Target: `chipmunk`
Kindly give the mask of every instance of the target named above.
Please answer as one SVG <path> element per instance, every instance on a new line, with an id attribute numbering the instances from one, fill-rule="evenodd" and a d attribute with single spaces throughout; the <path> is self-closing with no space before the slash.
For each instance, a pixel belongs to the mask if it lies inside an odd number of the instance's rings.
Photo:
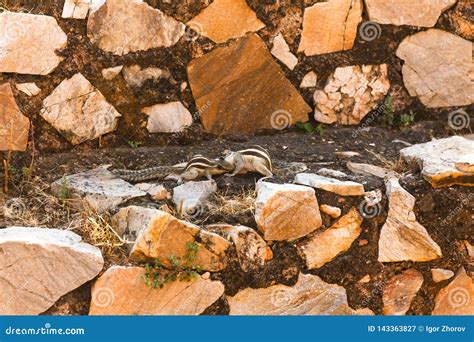
<path id="1" fill-rule="evenodd" d="M 184 163 L 171 166 L 161 166 L 138 170 L 130 170 L 122 169 L 112 170 L 113 174 L 127 181 L 134 182 L 134 183 L 139 182 L 157 179 L 164 179 L 179 174 L 178 179 L 178 183 L 181 184 L 184 180 L 189 181 L 204 177 L 210 180 L 212 176 L 226 173 L 233 170 L 233 166 L 222 160 L 215 160 L 207 158 L 201 155 L 196 155 L 185 164 Z"/>
<path id="2" fill-rule="evenodd" d="M 233 164 L 233 172 L 227 175 L 230 176 L 234 176 L 238 174 L 244 174 L 248 172 L 256 172 L 261 174 L 266 178 L 273 177 L 274 174 L 279 175 L 286 175 L 286 174 L 302 172 L 308 169 L 304 163 L 290 163 L 274 169 L 271 157 L 268 151 L 260 146 L 256 145 L 246 149 L 235 151 L 227 151 L 226 157 L 222 158 L 222 162 L 226 163 L 226 168 Z"/>

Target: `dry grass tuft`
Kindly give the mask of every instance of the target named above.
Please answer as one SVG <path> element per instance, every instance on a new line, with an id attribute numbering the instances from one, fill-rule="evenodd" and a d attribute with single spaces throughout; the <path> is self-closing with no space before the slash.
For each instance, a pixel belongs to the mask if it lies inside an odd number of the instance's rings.
<path id="1" fill-rule="evenodd" d="M 227 193 L 216 193 L 213 200 L 209 206 L 209 211 L 216 215 L 224 217 L 234 217 L 244 215 L 253 215 L 255 209 L 255 205 L 256 193 L 254 189 L 249 189 L 235 195 L 227 195 Z"/>

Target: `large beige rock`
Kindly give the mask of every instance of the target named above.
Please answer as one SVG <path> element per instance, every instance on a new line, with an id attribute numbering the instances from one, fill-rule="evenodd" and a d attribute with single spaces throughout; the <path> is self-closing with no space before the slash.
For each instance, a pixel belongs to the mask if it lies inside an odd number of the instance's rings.
<path id="1" fill-rule="evenodd" d="M 388 76 L 388 69 L 386 64 L 380 65 L 370 65 L 339 67 L 334 72 L 329 78 L 323 90 L 316 90 L 314 94 L 315 107 L 315 112 L 314 116 L 317 121 L 328 124 L 336 123 L 346 125 L 352 125 L 359 124 L 364 117 L 370 112 L 378 107 L 390 89 L 390 84 Z"/>
<path id="2" fill-rule="evenodd" d="M 223 43 L 230 39 L 244 36 L 248 32 L 255 32 L 265 27 L 264 23 L 260 21 L 245 0 L 214 0 L 211 4 L 189 22 L 188 26 L 199 34 L 209 38 L 217 43 Z"/>
<path id="3" fill-rule="evenodd" d="M 29 134 L 30 120 L 21 113 L 13 95 L 12 89 L 9 83 L 0 84 L 0 151 L 25 151 L 27 146 Z"/>
<path id="4" fill-rule="evenodd" d="M 206 131 L 219 135 L 251 133 L 261 129 L 275 129 L 282 130 L 300 121 L 307 121 L 310 108 L 292 84 L 285 77 L 281 69 L 268 50 L 264 42 L 257 35 L 252 34 L 231 43 L 227 46 L 219 47 L 200 58 L 191 61 L 188 67 L 188 75 L 193 95 L 201 115 L 201 121 Z"/>
<path id="5" fill-rule="evenodd" d="M 424 105 L 429 108 L 459 106 L 466 106 L 474 103 L 474 87 L 472 53 L 472 43 L 456 35 L 437 29 L 429 29 L 429 30 L 417 33 L 404 39 L 397 49 L 396 55 L 405 62 L 402 69 L 404 83 L 411 96 L 417 96 Z"/>
<path id="6" fill-rule="evenodd" d="M 394 276 L 388 280 L 383 290 L 383 301 L 384 305 L 383 310 L 384 315 L 405 315 L 410 308 L 411 303 L 420 289 L 424 281 L 423 276 L 421 273 L 414 269 L 409 269 L 399 274 Z"/>
<path id="7" fill-rule="evenodd" d="M 456 3 L 456 0 L 420 0 L 416 1 L 408 0 L 366 0 L 366 4 L 369 17 L 370 20 L 383 24 L 401 25 L 405 25 L 425 27 L 434 27 L 441 13 L 442 13 Z"/>
<path id="8" fill-rule="evenodd" d="M 64 48 L 67 43 L 67 36 L 60 28 L 55 18 L 50 16 L 21 13 L 15 13 L 6 11 L 0 14 L 0 72 L 40 75 L 46 75 L 52 72 L 62 60 L 54 51 Z"/>
<path id="9" fill-rule="evenodd" d="M 227 297 L 230 309 L 230 315 L 341 315 L 354 315 L 360 313 L 348 307 L 346 290 L 340 286 L 326 283 L 317 276 L 313 275 L 300 274 L 297 283 L 292 287 L 279 284 L 267 288 L 255 289 L 248 288 L 241 291 L 232 297 Z M 366 310 L 364 314 L 370 314 Z"/>
<path id="10" fill-rule="evenodd" d="M 118 234 L 122 235 L 127 233 L 136 239 L 130 251 L 130 256 L 136 260 L 159 259 L 166 268 L 171 266 L 170 257 L 176 257 L 182 259 L 189 253 L 188 244 L 193 243 L 197 245 L 198 249 L 195 265 L 200 266 L 203 270 L 214 271 L 218 271 L 223 269 L 227 266 L 226 251 L 230 245 L 228 241 L 218 235 L 202 229 L 195 225 L 185 221 L 179 220 L 170 214 L 160 210 L 146 208 L 134 206 L 121 209 L 114 217 L 115 226 Z"/>
<path id="11" fill-rule="evenodd" d="M 364 186 L 359 183 L 351 181 L 344 181 L 315 174 L 305 173 L 300 173 L 296 175 L 294 182 L 298 184 L 309 186 L 314 188 L 319 189 L 338 194 L 342 196 L 360 196 L 364 195 L 365 191 Z"/>
<path id="12" fill-rule="evenodd" d="M 257 194 L 255 214 L 255 218 L 258 228 L 264 235 L 264 240 L 294 240 L 307 235 L 322 226 L 322 221 L 314 189 L 308 187 L 290 184 L 276 184 L 264 182 L 257 183 Z"/>
<path id="13" fill-rule="evenodd" d="M 303 23 L 303 30 L 299 47 L 297 52 L 303 52 L 308 56 L 323 54 L 352 49 L 357 33 L 357 28 L 362 19 L 362 12 L 363 6 L 361 0 L 328 0 L 330 1 L 317 3 L 312 6 L 305 9 Z"/>
<path id="14" fill-rule="evenodd" d="M 342 217 L 327 230 L 320 232 L 316 232 L 311 236 L 301 242 L 297 246 L 298 250 L 305 260 L 306 264 L 309 269 L 319 268 L 331 261 L 339 255 L 347 251 L 358 237 L 362 230 L 361 226 L 363 219 L 355 208 L 352 208 L 351 211 Z"/>
<path id="15" fill-rule="evenodd" d="M 69 231 L 43 228 L 10 227 L 10 228 L 0 229 L 0 249 L 1 253 L 0 264 L 0 315 L 37 315 L 47 310 L 61 297 L 97 276 L 103 267 L 103 259 L 99 249 L 81 241 L 81 237 Z"/>
<path id="16" fill-rule="evenodd" d="M 164 104 L 158 104 L 148 107 L 142 109 L 142 112 L 148 115 L 147 130 L 151 133 L 156 133 L 163 132 L 167 133 L 180 132 L 193 123 L 193 119 L 191 113 L 181 102 L 177 101 Z"/>
<path id="17" fill-rule="evenodd" d="M 198 276 L 188 282 L 177 280 L 164 285 L 163 288 L 154 288 L 146 286 L 143 277 L 146 271 L 141 267 L 127 267 L 113 266 L 106 271 L 95 283 L 92 289 L 90 315 L 199 315 L 224 294 L 224 285 L 218 281 L 213 281 L 204 276 Z"/>
<path id="18" fill-rule="evenodd" d="M 103 135 L 114 131 L 117 127 L 120 114 L 105 98 L 100 91 L 93 86 L 80 72 L 69 79 L 62 81 L 59 85 L 43 102 L 43 106 L 40 115 L 47 121 L 62 135 L 71 143 L 75 145 L 97 138 Z"/>
<path id="19" fill-rule="evenodd" d="M 416 219 L 414 211 L 415 201 L 415 197 L 401 187 L 397 179 L 391 179 L 387 181 L 387 195 L 389 198 L 389 210 L 387 219 L 380 232 L 378 262 L 420 261 L 428 261 L 440 258 L 442 255 L 440 247 L 429 235 L 425 228 Z"/>
<path id="20" fill-rule="evenodd" d="M 154 48 L 165 47 L 169 47 L 177 43 L 184 33 L 185 29 L 185 25 L 166 15 L 161 11 L 150 6 L 145 2 L 141 0 L 108 0 L 102 5 L 92 10 L 89 16 L 87 27 L 87 31 L 89 39 L 104 51 L 111 52 L 117 55 L 124 55 L 130 52 L 145 51 Z"/>
<path id="21" fill-rule="evenodd" d="M 474 174 L 470 172 L 466 172 L 459 169 L 455 164 L 465 164 L 467 157 L 471 158 L 474 148 L 474 141 L 458 136 L 452 136 L 452 137 L 436 140 L 429 142 L 415 145 L 405 148 L 400 151 L 400 158 L 408 163 L 417 163 L 421 170 L 423 176 L 434 188 L 445 187 L 455 185 L 474 186 Z M 464 170 L 469 171 L 469 169 Z"/>
<path id="22" fill-rule="evenodd" d="M 465 270 L 461 268 L 452 282 L 439 292 L 435 299 L 435 307 L 432 312 L 432 315 L 474 315 L 474 283 L 472 278 L 467 275 Z"/>

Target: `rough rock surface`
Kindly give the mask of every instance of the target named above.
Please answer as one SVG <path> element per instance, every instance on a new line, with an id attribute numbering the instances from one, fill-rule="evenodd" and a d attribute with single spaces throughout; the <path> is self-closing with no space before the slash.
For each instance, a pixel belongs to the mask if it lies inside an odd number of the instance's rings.
<path id="1" fill-rule="evenodd" d="M 169 73 L 159 68 L 154 67 L 142 68 L 138 65 L 134 65 L 128 66 L 123 68 L 122 73 L 125 80 L 130 86 L 135 87 L 140 87 L 148 80 L 158 80 L 163 77 L 168 79 Z"/>
<path id="2" fill-rule="evenodd" d="M 57 197 L 65 197 L 77 200 L 77 207 L 89 206 L 98 211 L 103 211 L 115 208 L 130 199 L 147 195 L 142 191 L 114 175 L 109 171 L 103 168 L 97 168 L 86 172 L 68 176 L 59 179 L 51 185 L 51 190 Z"/>
<path id="3" fill-rule="evenodd" d="M 432 315 L 474 315 L 474 283 L 472 278 L 467 275 L 465 270 L 461 268 L 452 282 L 439 292 L 435 299 L 435 307 L 432 312 Z"/>
<path id="4" fill-rule="evenodd" d="M 221 235 L 232 241 L 236 248 L 237 253 L 240 265 L 243 271 L 247 272 L 251 270 L 257 270 L 266 264 L 265 263 L 273 258 L 273 254 L 272 250 L 257 232 L 251 228 L 240 225 L 236 226 L 221 224 L 217 224 L 206 227 L 208 229 Z"/>
<path id="5" fill-rule="evenodd" d="M 364 195 L 365 191 L 363 185 L 359 183 L 350 181 L 343 181 L 336 179 L 322 176 L 314 174 L 305 173 L 301 173 L 296 175 L 294 182 L 298 184 L 309 186 L 318 189 L 320 189 L 338 194 L 342 196 L 360 196 Z"/>
<path id="6" fill-rule="evenodd" d="M 191 61 L 188 67 L 188 74 L 193 94 L 201 115 L 202 123 L 206 131 L 216 134 L 232 134 L 251 133 L 264 128 L 284 129 L 299 121 L 307 121 L 310 108 L 292 84 L 285 77 L 281 69 L 271 55 L 263 41 L 257 35 L 253 34 L 231 43 L 227 46 L 217 48 L 200 58 Z"/>
<path id="7" fill-rule="evenodd" d="M 337 218 L 341 216 L 341 210 L 340 208 L 324 204 L 322 205 L 320 205 L 320 211 L 332 217 L 333 218 Z"/>
<path id="8" fill-rule="evenodd" d="M 419 261 L 429 261 L 442 257 L 441 249 L 436 242 L 432 240 L 425 228 L 417 221 L 414 211 L 415 201 L 415 197 L 402 188 L 397 179 L 391 179 L 387 181 L 387 195 L 389 198 L 389 210 L 387 219 L 381 230 L 379 242 L 379 249 L 378 262 Z"/>
<path id="9" fill-rule="evenodd" d="M 0 84 L 0 151 L 22 151 L 26 150 L 29 135 L 30 121 L 28 118 L 21 113 L 13 95 L 12 89 L 9 83 Z"/>
<path id="10" fill-rule="evenodd" d="M 314 231 L 322 225 L 322 221 L 314 189 L 308 187 L 290 184 L 276 184 L 264 182 L 257 183 L 257 194 L 255 214 L 255 219 L 259 230 L 264 233 L 264 240 L 294 240 L 304 236 Z"/>
<path id="11" fill-rule="evenodd" d="M 64 18 L 85 19 L 90 10 L 99 6 L 103 4 L 107 0 L 67 0 L 64 2 L 63 11 L 61 17 Z"/>
<path id="12" fill-rule="evenodd" d="M 435 269 L 431 269 L 432 278 L 435 283 L 440 282 L 451 278 L 454 276 L 454 272 L 453 271 L 439 268 L 433 268 Z"/>
<path id="13" fill-rule="evenodd" d="M 158 104 L 148 107 L 143 108 L 141 111 L 149 116 L 147 126 L 147 130 L 151 133 L 156 133 L 163 132 L 167 133 L 180 132 L 193 123 L 193 117 L 189 111 L 180 101 L 163 104 Z"/>
<path id="14" fill-rule="evenodd" d="M 308 268 L 312 269 L 321 267 L 349 249 L 353 243 L 358 237 L 362 230 L 361 226 L 363 219 L 355 208 L 352 208 L 350 212 L 342 217 L 328 229 L 324 231 L 315 233 L 297 245 L 298 250 L 305 260 Z"/>
<path id="15" fill-rule="evenodd" d="M 273 46 L 271 51 L 272 55 L 273 55 L 291 70 L 295 70 L 294 69 L 298 63 L 298 58 L 292 54 L 289 47 L 281 33 L 274 38 L 273 42 Z"/>
<path id="16" fill-rule="evenodd" d="M 383 310 L 384 315 L 405 315 L 410 308 L 411 303 L 420 289 L 424 281 L 423 276 L 421 273 L 414 269 L 409 269 L 399 274 L 394 276 L 388 280 L 383 290 L 383 301 L 384 305 Z"/>
<path id="17" fill-rule="evenodd" d="M 402 25 L 406 25 L 424 27 L 434 27 L 441 13 L 442 13 L 456 3 L 456 0 L 420 0 L 416 1 L 406 0 L 365 0 L 370 21 L 371 20 L 383 24 Z"/>
<path id="18" fill-rule="evenodd" d="M 332 0 L 325 2 L 317 3 L 312 6 L 305 9 L 303 24 L 303 30 L 299 47 L 297 52 L 303 52 L 308 56 L 323 54 L 352 49 L 357 33 L 357 28 L 362 19 L 362 12 L 363 6 L 361 0 Z"/>
<path id="19" fill-rule="evenodd" d="M 58 86 L 43 102 L 43 108 L 39 114 L 56 129 L 71 143 L 75 145 L 97 138 L 116 129 L 118 124 L 118 118 L 122 115 L 109 103 L 98 89 L 96 89 L 80 72 L 72 77 L 61 82 Z"/>
<path id="20" fill-rule="evenodd" d="M 317 75 L 314 71 L 310 71 L 304 76 L 300 85 L 300 88 L 309 88 L 316 87 L 317 83 L 318 76 Z"/>
<path id="21" fill-rule="evenodd" d="M 214 271 L 219 271 L 226 267 L 226 258 L 225 253 L 230 244 L 228 241 L 216 234 L 208 232 L 191 223 L 185 221 L 179 220 L 170 214 L 160 210 L 131 206 L 120 210 L 114 217 L 115 226 L 118 234 L 134 236 L 136 240 L 130 251 L 130 256 L 134 259 L 138 260 L 153 259 L 159 259 L 166 268 L 170 266 L 170 257 L 183 258 L 188 252 L 187 245 L 194 242 L 198 247 L 197 259 L 194 264 L 200 266 L 203 270 Z"/>
<path id="22" fill-rule="evenodd" d="M 166 284 L 162 288 L 154 289 L 145 285 L 143 277 L 146 271 L 141 267 L 127 267 L 113 266 L 106 271 L 95 283 L 92 289 L 92 297 L 89 315 L 199 315 L 224 294 L 224 286 L 221 282 L 210 280 L 208 276 L 199 276 L 188 282 L 179 280 Z"/>
<path id="23" fill-rule="evenodd" d="M 15 85 L 17 89 L 24 93 L 28 96 L 34 96 L 38 95 L 41 91 L 41 90 L 34 82 L 31 82 L 27 83 L 23 83 L 17 84 Z"/>
<path id="24" fill-rule="evenodd" d="M 315 119 L 323 123 L 330 124 L 335 123 L 347 125 L 359 124 L 364 117 L 371 111 L 378 107 L 390 89 L 390 82 L 388 76 L 388 68 L 386 64 L 379 65 L 370 65 L 339 67 L 334 72 L 329 78 L 323 90 L 316 90 L 314 94 L 315 110 Z"/>
<path id="25" fill-rule="evenodd" d="M 474 173 L 464 172 L 456 168 L 456 163 L 462 162 L 465 157 L 471 155 L 474 150 L 474 141 L 458 136 L 452 136 L 452 137 L 436 140 L 422 144 L 418 144 L 405 148 L 400 151 L 400 157 L 408 163 L 416 162 L 422 170 L 423 177 L 435 188 L 452 186 L 453 185 L 459 185 L 474 186 Z"/>
<path id="26" fill-rule="evenodd" d="M 81 241 L 81 237 L 70 231 L 42 228 L 11 227 L 0 230 L 0 250 L 3 254 L 0 263 L 0 315 L 37 315 L 45 311 L 50 307 L 61 297 L 97 276 L 103 267 L 103 259 L 99 249 Z"/>
<path id="27" fill-rule="evenodd" d="M 248 288 L 241 291 L 232 297 L 227 297 L 230 308 L 230 315 L 335 315 L 353 315 L 359 313 L 348 307 L 346 291 L 343 287 L 337 285 L 329 284 L 321 280 L 318 276 L 311 275 L 300 274 L 297 283 L 291 287 L 279 284 L 267 288 L 255 289 Z"/>
<path id="28" fill-rule="evenodd" d="M 246 0 L 215 0 L 187 24 L 192 29 L 198 34 L 209 38 L 217 43 L 223 43 L 230 39 L 244 36 L 248 32 L 255 32 L 265 27 L 265 24 L 258 19 L 256 15 L 248 5 Z"/>
<path id="29" fill-rule="evenodd" d="M 200 216 L 207 207 L 210 197 L 218 190 L 215 180 L 208 180 L 206 181 L 192 182 L 187 182 L 173 189 L 173 201 L 178 211 L 181 215 L 195 217 Z"/>
<path id="30" fill-rule="evenodd" d="M 397 49 L 396 55 L 404 61 L 402 70 L 404 83 L 411 96 L 417 96 L 424 105 L 429 108 L 459 106 L 466 106 L 474 103 L 474 92 L 472 50 L 472 43 L 469 41 L 450 33 L 437 29 L 429 29 L 429 30 L 417 33 L 404 39 Z"/>
<path id="31" fill-rule="evenodd" d="M 145 51 L 154 48 L 165 47 L 169 47 L 177 43 L 184 33 L 185 29 L 185 25 L 166 15 L 161 11 L 150 6 L 145 2 L 141 0 L 107 0 L 103 5 L 92 10 L 89 16 L 87 27 L 87 31 L 89 39 L 104 51 L 111 52 L 117 55 L 124 55 L 130 52 Z"/>
<path id="32" fill-rule="evenodd" d="M 67 36 L 60 28 L 55 18 L 43 15 L 37 15 L 22 13 L 6 12 L 0 13 L 0 72 L 40 75 L 46 75 L 50 73 L 58 66 L 62 59 L 56 55 L 55 51 L 63 48 L 67 45 Z"/>

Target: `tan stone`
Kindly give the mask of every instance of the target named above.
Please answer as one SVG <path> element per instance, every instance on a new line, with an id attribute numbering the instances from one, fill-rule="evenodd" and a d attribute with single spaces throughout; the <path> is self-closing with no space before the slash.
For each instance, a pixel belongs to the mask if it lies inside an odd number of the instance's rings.
<path id="1" fill-rule="evenodd" d="M 414 211 L 415 201 L 415 197 L 402 188 L 397 179 L 391 179 L 387 181 L 387 195 L 389 198 L 389 210 L 387 219 L 381 230 L 379 242 L 379 249 L 378 262 L 385 262 L 414 261 L 428 261 L 440 258 L 442 255 L 440 247 L 430 236 L 426 230 L 416 219 Z"/>
<path id="2" fill-rule="evenodd" d="M 319 268 L 331 261 L 339 255 L 347 251 L 358 237 L 362 231 L 361 226 L 363 219 L 355 208 L 352 208 L 351 211 L 340 219 L 328 229 L 324 231 L 315 233 L 311 236 L 301 242 L 297 246 L 298 250 L 305 260 L 306 264 L 309 269 Z"/>
<path id="3" fill-rule="evenodd" d="M 336 218 L 340 217 L 341 213 L 341 209 L 340 208 L 324 204 L 322 205 L 320 205 L 320 211 L 332 217 L 332 218 Z"/>
<path id="4" fill-rule="evenodd" d="M 67 36 L 60 28 L 55 18 L 49 16 L 10 12 L 6 11 L 0 14 L 0 72 L 40 75 L 46 75 L 52 72 L 62 60 L 54 51 L 64 48 L 67 43 Z"/>
<path id="5" fill-rule="evenodd" d="M 474 141 L 458 136 L 452 136 L 452 137 L 436 140 L 429 142 L 415 145 L 405 148 L 400 151 L 400 157 L 409 164 L 412 163 L 417 163 L 421 169 L 422 175 L 434 188 L 447 187 L 454 185 L 474 186 L 474 174 L 469 172 L 465 172 L 457 168 L 455 164 L 463 163 L 464 159 L 472 154 L 474 150 Z"/>
<path id="6" fill-rule="evenodd" d="M 265 240 L 294 240 L 302 237 L 321 227 L 322 221 L 314 189 L 302 186 L 290 184 L 276 184 L 264 182 L 257 183 L 257 194 L 255 216 L 258 229 L 263 232 Z"/>
<path id="7" fill-rule="evenodd" d="M 467 275 L 465 270 L 461 268 L 452 282 L 441 290 L 435 298 L 435 307 L 432 312 L 432 315 L 474 315 L 474 283 L 471 277 Z"/>
<path id="8" fill-rule="evenodd" d="M 329 78 L 323 90 L 316 90 L 314 94 L 315 110 L 314 118 L 318 121 L 328 124 L 336 123 L 346 125 L 352 125 L 359 124 L 364 117 L 370 112 L 378 107 L 390 89 L 390 84 L 388 76 L 388 69 L 386 64 L 380 65 L 370 65 L 339 67 L 334 72 Z"/>
<path id="9" fill-rule="evenodd" d="M 317 3 L 312 6 L 305 9 L 303 23 L 303 30 L 298 52 L 303 52 L 308 56 L 323 54 L 352 49 L 357 33 L 357 28 L 362 19 L 362 10 L 363 8 L 361 0 L 330 0 L 330 1 Z"/>
<path id="10" fill-rule="evenodd" d="M 309 88 L 316 87 L 317 83 L 317 79 L 318 79 L 317 75 L 314 71 L 310 71 L 304 76 L 302 81 L 300 85 L 300 88 Z"/>
<path id="11" fill-rule="evenodd" d="M 123 65 L 119 65 L 119 66 L 108 68 L 102 69 L 102 71 L 101 72 L 103 77 L 107 80 L 111 80 L 118 76 L 122 70 L 123 69 Z"/>
<path id="12" fill-rule="evenodd" d="M 295 70 L 294 69 L 298 63 L 298 58 L 292 54 L 289 47 L 281 33 L 274 38 L 273 45 L 271 52 L 273 55 L 291 70 Z"/>
<path id="13" fill-rule="evenodd" d="M 193 123 L 193 119 L 191 113 L 181 102 L 177 101 L 164 104 L 157 104 L 150 107 L 143 108 L 142 112 L 148 115 L 147 130 L 151 133 L 156 133 L 163 132 L 167 133 L 180 132 Z"/>
<path id="14" fill-rule="evenodd" d="M 383 315 L 405 315 L 410 308 L 412 302 L 422 285 L 424 280 L 422 274 L 416 270 L 412 269 L 408 269 L 400 274 L 396 275 L 389 279 L 383 290 L 383 301 L 384 305 L 383 310 Z"/>
<path id="15" fill-rule="evenodd" d="M 161 288 L 153 288 L 146 285 L 143 278 L 146 272 L 145 268 L 139 267 L 127 267 L 113 266 L 106 271 L 95 283 L 92 289 L 90 315 L 199 315 L 224 294 L 224 285 L 218 281 L 212 281 L 205 275 L 186 281 L 177 280 L 166 284 Z"/>
<path id="16" fill-rule="evenodd" d="M 119 117 L 121 116 L 111 104 L 109 104 L 101 92 L 97 89 L 79 72 L 69 79 L 62 81 L 59 85 L 43 102 L 43 108 L 39 114 L 62 134 L 69 142 L 75 145 L 94 139 L 111 132 L 117 128 Z"/>
<path id="17" fill-rule="evenodd" d="M 456 0 L 420 0 L 416 1 L 408 0 L 366 0 L 366 4 L 369 17 L 369 20 L 384 24 L 417 26 L 422 27 L 434 27 L 441 13 L 442 13 L 456 3 Z"/>
<path id="18" fill-rule="evenodd" d="M 149 194 L 153 199 L 153 200 L 158 201 L 166 200 L 171 198 L 171 194 L 170 193 L 162 184 L 146 183 L 138 183 L 140 184 L 135 184 L 136 187 L 142 191 L 143 191 Z"/>
<path id="19" fill-rule="evenodd" d="M 18 90 L 22 92 L 28 96 L 34 96 L 38 95 L 41 91 L 41 90 L 34 82 L 31 82 L 27 83 L 23 83 L 17 84 L 15 85 Z"/>
<path id="20" fill-rule="evenodd" d="M 0 151 L 25 151 L 27 146 L 29 134 L 30 120 L 21 113 L 13 95 L 11 87 L 9 83 L 0 84 Z"/>
<path id="21" fill-rule="evenodd" d="M 136 260 L 159 259 L 165 267 L 171 267 L 170 257 L 184 258 L 188 251 L 187 245 L 194 242 L 198 248 L 197 257 L 194 265 L 200 266 L 203 270 L 214 271 L 218 271 L 225 268 L 227 262 L 225 253 L 230 244 L 228 241 L 216 234 L 208 232 L 191 223 L 185 221 L 179 220 L 173 216 L 163 211 L 141 207 L 131 206 L 120 210 L 114 217 L 115 226 L 118 234 L 122 235 L 127 232 L 127 233 L 135 236 L 135 241 L 130 252 L 130 256 Z"/>
<path id="22" fill-rule="evenodd" d="M 431 272 L 433 281 L 437 283 L 451 278 L 454 276 L 454 272 L 453 271 L 439 268 L 433 268 L 435 269 L 431 269 Z"/>
<path id="23" fill-rule="evenodd" d="M 0 249 L 1 253 L 0 266 L 0 315 L 37 315 L 47 310 L 61 297 L 97 276 L 103 267 L 103 259 L 99 249 L 81 241 L 81 237 L 72 232 L 64 230 L 41 228 L 9 227 L 11 228 L 0 229 Z"/>
<path id="24" fill-rule="evenodd" d="M 304 173 L 300 173 L 296 175 L 294 182 L 298 184 L 309 186 L 314 188 L 319 189 L 338 194 L 342 196 L 360 196 L 364 195 L 365 191 L 363 185 L 359 183 L 350 181 L 344 181 L 315 174 Z"/>
<path id="25" fill-rule="evenodd" d="M 474 85 L 472 73 L 473 68 L 472 55 L 472 42 L 439 29 L 430 29 L 410 36 L 404 39 L 397 49 L 396 56 L 405 61 L 402 70 L 404 84 L 411 96 L 417 96 L 424 105 L 429 108 L 460 106 L 466 106 L 474 103 Z"/>
<path id="26" fill-rule="evenodd" d="M 165 47 L 169 47 L 177 43 L 184 33 L 185 29 L 185 25 L 166 15 L 161 11 L 150 6 L 145 2 L 141 0 L 108 0 L 102 5 L 92 10 L 89 16 L 87 27 L 88 36 L 92 43 L 97 44 L 99 48 L 105 51 L 114 53 L 116 55 L 124 55 L 130 52 L 145 51 L 154 48 Z"/>
<path id="27" fill-rule="evenodd" d="M 347 302 L 347 297 L 346 290 L 340 286 L 326 283 L 317 276 L 313 275 L 300 274 L 297 283 L 292 287 L 280 284 L 266 288 L 256 289 L 247 288 L 239 292 L 234 297 L 227 297 L 230 308 L 230 315 L 277 315 L 281 316 L 290 315 L 347 315 L 368 314 L 367 310 L 354 310 L 350 308 Z"/>
<path id="28" fill-rule="evenodd" d="M 386 169 L 382 167 L 370 164 L 347 162 L 346 167 L 352 172 L 358 174 L 374 176 L 382 179 L 397 178 L 398 174 L 391 170 Z"/>
<path id="29" fill-rule="evenodd" d="M 217 43 L 223 43 L 230 39 L 244 36 L 248 32 L 255 32 L 265 27 L 264 23 L 260 21 L 252 10 L 248 5 L 246 0 L 214 0 L 211 4 L 189 22 L 186 24 L 199 34 L 209 38 Z"/>
<path id="30" fill-rule="evenodd" d="M 285 77 L 280 68 L 267 49 L 263 41 L 257 35 L 253 34 L 233 42 L 227 46 L 217 48 L 208 54 L 191 62 L 188 67 L 188 74 L 192 92 L 201 115 L 201 120 L 206 131 L 216 134 L 234 134 L 251 133 L 264 128 L 284 129 L 299 121 L 307 121 L 310 108 L 295 88 Z"/>

